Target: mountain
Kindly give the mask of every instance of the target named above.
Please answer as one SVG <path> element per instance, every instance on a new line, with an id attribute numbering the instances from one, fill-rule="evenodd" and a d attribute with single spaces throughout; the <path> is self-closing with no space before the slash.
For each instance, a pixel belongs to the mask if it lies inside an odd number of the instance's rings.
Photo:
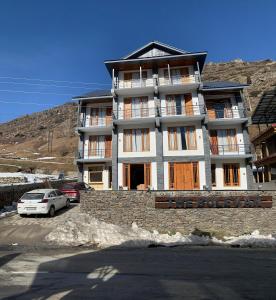
<path id="1" fill-rule="evenodd" d="M 71 103 L 66 104 L 47 110 L 21 117 L 0 125 L 0 170 L 7 170 L 8 166 L 1 166 L 1 164 L 13 164 L 20 165 L 24 168 L 42 169 L 50 172 L 64 170 L 68 172 L 76 170 L 73 162 L 77 146 L 77 137 L 74 130 L 76 123 L 76 105 Z M 214 63 L 211 62 L 205 65 L 202 78 L 206 81 L 233 81 L 250 85 L 245 91 L 247 109 L 251 109 L 249 116 L 256 106 L 263 92 L 276 85 L 276 61 L 266 60 L 251 62 L 245 62 L 239 59 L 228 62 Z M 256 128 L 253 125 L 250 129 L 251 138 L 257 133 Z M 52 150 L 49 144 L 52 139 Z M 51 133 L 53 133 L 53 137 L 51 139 Z"/>

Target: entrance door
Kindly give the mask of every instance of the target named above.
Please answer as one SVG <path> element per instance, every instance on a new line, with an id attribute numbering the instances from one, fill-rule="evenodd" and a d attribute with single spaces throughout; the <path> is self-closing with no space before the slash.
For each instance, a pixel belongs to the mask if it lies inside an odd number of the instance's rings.
<path id="1" fill-rule="evenodd" d="M 173 163 L 174 173 L 174 179 L 173 186 L 175 190 L 191 190 L 194 188 L 193 179 L 193 164 L 191 163 Z"/>
<path id="2" fill-rule="evenodd" d="M 123 164 L 123 185 L 127 187 L 128 187 L 129 190 L 136 190 L 136 189 L 140 190 L 144 190 L 148 188 L 151 184 L 151 167 L 150 163 L 146 163 L 142 164 Z"/>

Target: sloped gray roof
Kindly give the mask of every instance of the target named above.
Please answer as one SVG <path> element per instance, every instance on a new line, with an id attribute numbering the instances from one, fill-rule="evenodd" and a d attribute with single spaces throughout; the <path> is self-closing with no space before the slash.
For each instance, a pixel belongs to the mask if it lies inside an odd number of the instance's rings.
<path id="1" fill-rule="evenodd" d="M 73 97 L 73 99 L 88 98 L 92 98 L 103 97 L 107 96 L 105 97 L 112 97 L 111 90 L 112 89 L 106 89 L 104 90 L 95 90 L 79 96 Z"/>
<path id="2" fill-rule="evenodd" d="M 247 84 L 241 84 L 236 82 L 224 81 L 213 81 L 207 82 L 209 81 L 204 81 L 203 84 L 202 90 L 207 90 L 224 89 L 242 89 L 248 86 Z"/>

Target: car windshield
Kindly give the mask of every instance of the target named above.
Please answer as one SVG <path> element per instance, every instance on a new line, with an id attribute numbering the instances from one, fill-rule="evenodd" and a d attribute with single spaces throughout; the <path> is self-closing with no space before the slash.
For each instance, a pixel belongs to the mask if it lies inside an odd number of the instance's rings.
<path id="1" fill-rule="evenodd" d="M 20 198 L 23 200 L 38 200 L 43 199 L 44 195 L 44 193 L 26 193 Z"/>
<path id="2" fill-rule="evenodd" d="M 75 189 L 75 186 L 71 184 L 65 184 L 67 185 L 63 185 L 61 189 Z"/>

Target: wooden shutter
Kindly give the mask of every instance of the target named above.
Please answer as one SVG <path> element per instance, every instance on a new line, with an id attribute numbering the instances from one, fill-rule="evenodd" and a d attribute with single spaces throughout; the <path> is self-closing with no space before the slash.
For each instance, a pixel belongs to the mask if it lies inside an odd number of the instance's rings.
<path id="1" fill-rule="evenodd" d="M 146 129 L 141 129 L 142 135 L 142 151 L 150 151 L 150 133 L 148 128 L 144 128 Z"/>
<path id="2" fill-rule="evenodd" d="M 131 152 L 132 150 L 132 130 L 130 129 L 126 129 L 125 131 L 124 129 L 123 136 L 123 151 L 126 152 Z"/>
<path id="3" fill-rule="evenodd" d="M 90 156 L 97 156 L 98 144 L 98 137 L 96 136 L 91 136 L 89 137 L 88 154 Z"/>
<path id="4" fill-rule="evenodd" d="M 216 119 L 216 114 L 214 106 L 214 103 L 210 101 L 206 103 L 207 111 L 207 112 L 209 119 Z"/>
<path id="5" fill-rule="evenodd" d="M 186 127 L 186 141 L 188 150 L 195 150 L 197 149 L 196 134 L 196 130 L 194 126 L 188 126 L 190 127 Z"/>
<path id="6" fill-rule="evenodd" d="M 107 107 L 106 110 L 106 125 L 110 125 L 112 121 L 112 109 L 111 107 Z"/>
<path id="7" fill-rule="evenodd" d="M 227 136 L 227 138 L 229 151 L 238 151 L 237 141 L 236 136 L 236 129 L 228 129 L 226 130 Z"/>
<path id="8" fill-rule="evenodd" d="M 145 165 L 144 163 L 144 180 L 145 188 L 146 188 L 151 185 L 151 165 L 150 163 L 146 163 Z"/>
<path id="9" fill-rule="evenodd" d="M 192 115 L 194 114 L 193 110 L 192 95 L 193 94 L 188 93 L 190 94 L 185 94 L 184 97 L 185 103 L 185 107 L 186 115 Z"/>
<path id="10" fill-rule="evenodd" d="M 127 81 L 132 80 L 132 73 L 130 72 L 126 72 L 128 73 L 124 73 L 124 80 Z"/>
<path id="11" fill-rule="evenodd" d="M 131 106 L 132 99 L 130 98 L 125 98 L 124 101 L 124 119 L 130 119 L 132 115 L 132 110 L 131 112 L 132 104 Z"/>
<path id="12" fill-rule="evenodd" d="M 105 157 L 110 158 L 112 155 L 112 137 L 110 136 L 105 136 Z"/>
<path id="13" fill-rule="evenodd" d="M 129 187 L 128 188 L 130 191 L 130 164 L 123 164 L 123 186 Z"/>
<path id="14" fill-rule="evenodd" d="M 217 155 L 218 153 L 218 144 L 217 131 L 215 130 L 210 130 L 210 145 L 212 154 L 213 154 Z"/>

